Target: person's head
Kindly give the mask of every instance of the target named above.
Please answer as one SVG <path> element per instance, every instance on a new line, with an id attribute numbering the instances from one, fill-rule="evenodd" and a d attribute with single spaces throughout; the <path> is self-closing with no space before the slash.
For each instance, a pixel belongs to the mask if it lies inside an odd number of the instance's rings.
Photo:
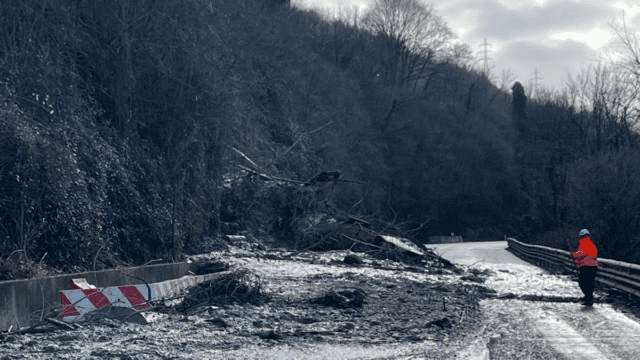
<path id="1" fill-rule="evenodd" d="M 589 237 L 589 235 L 590 235 L 588 230 L 586 229 L 582 229 L 581 231 L 580 229 L 579 235 L 579 239 L 586 238 L 584 237 Z"/>

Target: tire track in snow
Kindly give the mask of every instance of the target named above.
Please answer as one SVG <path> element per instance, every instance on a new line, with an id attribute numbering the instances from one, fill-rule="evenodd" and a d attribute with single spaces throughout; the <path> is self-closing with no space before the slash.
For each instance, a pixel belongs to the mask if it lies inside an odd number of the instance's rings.
<path id="1" fill-rule="evenodd" d="M 574 326 L 570 325 L 564 320 L 562 315 L 554 311 L 552 314 L 556 316 L 539 317 L 532 313 L 529 316 L 535 326 L 553 348 L 560 353 L 571 359 L 613 359 L 607 356 L 597 347 L 592 339 L 586 337 L 575 329 Z M 575 307 L 582 305 L 574 304 L 570 304 Z M 580 311 L 576 308 L 575 311 Z"/>
<path id="2" fill-rule="evenodd" d="M 517 359 L 530 360 L 534 359 L 547 360 L 569 360 L 574 358 L 567 356 L 563 345 L 559 339 L 552 338 L 546 334 L 547 327 L 537 323 L 538 317 L 543 319 L 546 315 L 540 313 L 539 309 L 533 309 L 524 300 L 484 300 L 480 302 L 486 313 L 488 330 L 485 336 L 487 346 L 490 351 L 490 356 L 485 360 L 494 359 Z M 532 316 L 535 312 L 539 316 Z"/>
<path id="3" fill-rule="evenodd" d="M 640 358 L 640 324 L 635 320 L 629 317 L 613 308 L 608 304 L 597 304 L 592 308 L 588 308 L 578 309 L 574 316 L 567 315 L 567 321 L 573 328 L 597 347 L 611 359 L 635 359 Z"/>
<path id="4" fill-rule="evenodd" d="M 484 335 L 491 350 L 491 359 L 517 358 L 522 359 L 565 359 L 569 360 L 598 359 L 612 360 L 637 358 L 637 346 L 630 345 L 627 340 L 620 341 L 613 331 L 618 326 L 625 326 L 626 335 L 630 339 L 637 338 L 640 333 L 640 325 L 611 309 L 605 310 L 610 313 L 604 316 L 596 308 L 585 308 L 578 304 L 568 303 L 550 303 L 521 300 L 485 300 L 480 302 L 486 312 L 488 326 L 491 330 Z"/>

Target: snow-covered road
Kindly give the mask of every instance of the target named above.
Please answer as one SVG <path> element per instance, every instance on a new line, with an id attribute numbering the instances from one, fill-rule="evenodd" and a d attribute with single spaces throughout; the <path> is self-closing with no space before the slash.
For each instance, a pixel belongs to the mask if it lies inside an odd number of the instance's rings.
<path id="1" fill-rule="evenodd" d="M 457 358 L 484 359 L 640 359 L 640 325 L 634 317 L 623 314 L 608 304 L 597 303 L 592 307 L 585 307 L 576 303 L 520 300 L 506 298 L 480 301 L 487 317 L 487 322 L 475 341 L 460 354 Z M 496 273 L 484 284 L 501 294 L 577 297 L 583 296 L 576 281 L 571 280 L 569 276 L 553 275 L 518 258 L 508 251 L 506 241 L 428 245 L 445 258 L 455 263 L 481 269 L 488 269 Z"/>

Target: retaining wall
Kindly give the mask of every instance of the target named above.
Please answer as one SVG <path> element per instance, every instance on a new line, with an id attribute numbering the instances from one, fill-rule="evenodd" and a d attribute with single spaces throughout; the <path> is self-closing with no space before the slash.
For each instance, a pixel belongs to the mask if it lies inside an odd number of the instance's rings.
<path id="1" fill-rule="evenodd" d="M 85 278 L 88 283 L 100 287 L 134 285 L 146 282 L 153 283 L 179 278 L 188 274 L 192 263 L 179 263 L 151 265 L 142 267 L 124 268 L 72 274 L 25 280 L 6 281 L 0 282 L 0 331 L 7 331 L 12 325 L 14 329 L 21 327 L 25 327 L 39 322 L 44 310 L 45 316 L 52 310 L 61 310 L 60 299 L 60 291 L 71 289 L 70 282 L 72 278 Z"/>

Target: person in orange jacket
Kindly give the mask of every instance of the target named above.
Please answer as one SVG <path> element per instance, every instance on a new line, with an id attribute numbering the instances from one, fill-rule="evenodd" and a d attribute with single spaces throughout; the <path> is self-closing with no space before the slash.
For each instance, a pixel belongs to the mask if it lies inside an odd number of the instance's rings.
<path id="1" fill-rule="evenodd" d="M 593 304 L 593 293 L 595 286 L 595 280 L 598 268 L 597 259 L 597 249 L 590 237 L 589 230 L 583 229 L 579 232 L 578 249 L 571 254 L 578 268 L 579 274 L 579 285 L 585 296 L 580 300 L 583 305 L 589 306 Z"/>

